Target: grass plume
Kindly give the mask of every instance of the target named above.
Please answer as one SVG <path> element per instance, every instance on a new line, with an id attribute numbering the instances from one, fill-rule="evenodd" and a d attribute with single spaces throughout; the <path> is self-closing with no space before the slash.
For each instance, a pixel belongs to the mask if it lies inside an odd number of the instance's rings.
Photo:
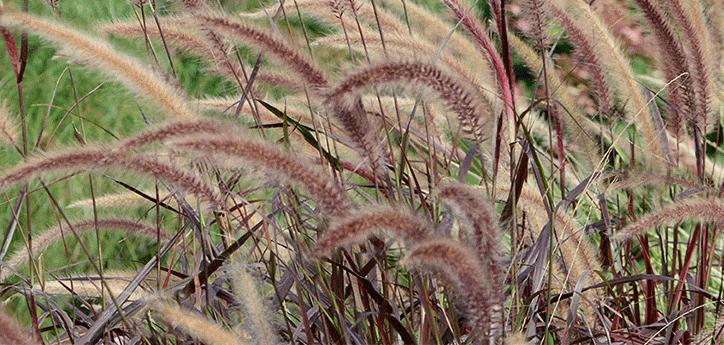
<path id="1" fill-rule="evenodd" d="M 711 57 L 709 31 L 706 26 L 707 21 L 703 15 L 703 8 L 699 2 L 691 1 L 674 0 L 669 3 L 672 10 L 673 23 L 677 23 L 681 27 L 683 35 L 687 38 L 681 40 L 687 47 L 690 57 L 690 65 L 689 69 L 694 86 L 696 97 L 696 102 L 693 110 L 693 116 L 690 115 L 689 121 L 694 125 L 701 126 L 707 125 L 712 119 L 708 117 L 710 111 L 709 106 L 711 90 L 711 75 L 710 71 Z"/>
<path id="2" fill-rule="evenodd" d="M 702 219 L 708 222 L 724 223 L 724 201 L 717 198 L 689 198 L 671 204 L 650 213 L 630 224 L 616 233 L 614 238 L 619 239 L 623 239 L 645 234 L 649 229 L 669 223 L 676 223 L 690 219 Z"/>
<path id="3" fill-rule="evenodd" d="M 326 87 L 328 83 L 325 73 L 317 67 L 314 63 L 310 61 L 295 48 L 283 41 L 262 30 L 253 27 L 237 19 L 206 13 L 199 12 L 194 14 L 193 19 L 198 20 L 199 24 L 213 28 L 226 35 L 231 39 L 236 39 L 254 45 L 271 54 L 289 68 L 294 73 L 299 77 L 306 81 L 309 87 L 314 91 Z"/>
<path id="4" fill-rule="evenodd" d="M 474 17 L 469 15 L 462 3 L 457 0 L 444 0 L 445 4 L 463 24 L 469 32 L 481 51 L 492 65 L 497 79 L 497 85 L 503 104 L 508 122 L 508 127 L 511 134 L 515 125 L 516 120 L 515 117 L 516 109 L 515 111 L 514 95 L 509 73 L 501 57 L 485 33 L 485 29 L 481 22 Z M 514 136 L 510 135 L 509 140 L 513 140 Z"/>
<path id="5" fill-rule="evenodd" d="M 50 295 L 61 296 L 72 294 L 89 299 L 96 299 L 107 298 L 120 295 L 137 274 L 137 272 L 129 271 L 113 271 L 104 271 L 102 277 L 98 276 L 79 275 L 77 276 L 63 277 L 51 280 L 46 280 L 43 284 L 43 292 Z M 139 300 L 150 297 L 155 289 L 153 279 L 148 278 L 144 282 L 143 289 L 137 289 L 131 296 L 130 300 Z"/>
<path id="6" fill-rule="evenodd" d="M 178 90 L 161 79 L 151 70 L 145 67 L 134 58 L 117 51 L 106 42 L 96 37 L 91 37 L 61 23 L 38 18 L 21 12 L 5 11 L 0 17 L 0 25 L 28 30 L 57 45 L 63 53 L 96 68 L 122 83 L 127 87 L 140 95 L 158 103 L 169 118 L 192 119 L 196 116 L 187 109 L 186 102 Z"/>
<path id="7" fill-rule="evenodd" d="M 277 332 L 271 322 L 273 319 L 272 315 L 266 305 L 264 305 L 264 297 L 260 290 L 259 281 L 251 273 L 248 266 L 237 263 L 230 266 L 231 275 L 231 281 L 236 293 L 236 297 L 242 309 L 250 331 L 257 344 L 278 344 L 279 340 L 277 336 Z"/>
<path id="8" fill-rule="evenodd" d="M 13 318 L 4 310 L 0 310 L 0 343 L 4 344 L 27 345 L 37 345 L 41 344 L 23 331 Z"/>
<path id="9" fill-rule="evenodd" d="M 143 132 L 125 140 L 120 144 L 114 147 L 114 151 L 121 152 L 135 150 L 152 143 L 195 134 L 196 135 L 204 134 L 221 133 L 227 131 L 228 127 L 223 126 L 220 122 L 209 119 L 200 119 L 192 121 L 174 121 L 166 124 L 158 128 Z"/>
<path id="10" fill-rule="evenodd" d="M 353 94 L 361 89 L 377 85 L 391 84 L 398 85 L 418 85 L 435 93 L 452 111 L 456 113 L 461 124 L 477 135 L 488 132 L 487 127 L 492 121 L 486 106 L 476 95 L 475 91 L 469 85 L 431 64 L 420 62 L 396 62 L 390 61 L 366 68 L 349 76 L 329 91 L 326 97 L 326 103 L 335 105 L 344 102 L 348 104 L 354 102 Z M 353 131 L 357 121 L 352 116 L 348 117 L 336 115 L 349 131 Z"/>
<path id="11" fill-rule="evenodd" d="M 412 267 L 430 269 L 446 278 L 465 302 L 473 337 L 480 339 L 494 339 L 498 337 L 501 325 L 500 315 L 503 299 L 499 286 L 495 285 L 490 275 L 476 255 L 467 247 L 455 241 L 447 239 L 433 239 L 416 244 L 405 258 L 403 264 Z"/>
<path id="12" fill-rule="evenodd" d="M 654 34 L 657 39 L 660 57 L 660 61 L 662 62 L 666 80 L 672 83 L 669 87 L 669 95 L 671 104 L 669 114 L 671 118 L 670 124 L 676 136 L 679 137 L 683 128 L 682 123 L 686 120 L 686 124 L 690 123 L 696 107 L 695 91 L 692 82 L 692 77 L 687 75 L 690 63 L 683 46 L 682 42 L 678 40 L 664 13 L 656 2 L 649 0 L 637 0 L 638 5 L 650 23 Z"/>
<path id="13" fill-rule="evenodd" d="M 437 193 L 442 200 L 451 207 L 460 218 L 468 234 L 471 246 L 476 251 L 484 269 L 489 272 L 490 278 L 494 285 L 502 285 L 505 278 L 505 271 L 501 261 L 503 256 L 501 250 L 501 235 L 498 222 L 499 216 L 495 211 L 492 203 L 482 194 L 482 190 L 448 179 L 438 186 Z"/>
<path id="14" fill-rule="evenodd" d="M 155 241 L 159 239 L 165 241 L 169 239 L 168 235 L 152 226 L 133 220 L 118 218 L 100 218 L 75 222 L 66 226 L 60 227 L 55 227 L 45 231 L 43 234 L 33 240 L 32 244 L 32 248 L 18 251 L 9 257 L 5 262 L 11 267 L 15 269 L 30 259 L 29 253 L 37 254 L 45 251 L 48 247 L 62 238 L 80 237 L 82 234 L 90 232 L 97 228 L 110 229 L 117 231 L 121 231 L 131 236 L 138 236 L 147 238 Z M 0 276 L 0 282 L 5 280 L 12 274 L 5 270 Z"/>
<path id="15" fill-rule="evenodd" d="M 207 344 L 220 345 L 238 345 L 255 344 L 251 341 L 245 341 L 240 337 L 228 331 L 220 325 L 210 321 L 207 317 L 202 316 L 198 311 L 187 310 L 169 302 L 159 300 L 149 304 L 150 308 L 155 311 L 157 316 L 190 336 Z"/>
<path id="16" fill-rule="evenodd" d="M 247 139 L 240 136 L 220 135 L 216 137 L 197 137 L 173 142 L 172 147 L 195 152 L 201 155 L 214 157 L 222 164 L 232 167 L 239 167 L 251 170 L 258 170 L 278 180 L 289 183 L 304 189 L 312 195 L 313 200 L 317 202 L 329 217 L 339 217 L 348 212 L 352 207 L 350 199 L 330 177 L 313 168 L 302 158 L 296 157 L 260 141 Z"/>
<path id="17" fill-rule="evenodd" d="M 613 96 L 607 75 L 598 55 L 595 48 L 598 43 L 595 38 L 585 34 L 587 27 L 584 22 L 574 20 L 563 12 L 560 8 L 553 6 L 546 6 L 545 9 L 558 19 L 565 27 L 569 38 L 575 46 L 581 59 L 586 62 L 583 66 L 591 73 L 591 80 L 596 90 L 595 95 L 598 102 L 600 113 L 608 117 L 614 116 L 614 109 Z"/>
<path id="18" fill-rule="evenodd" d="M 432 236 L 432 227 L 418 216 L 394 209 L 382 208 L 357 212 L 344 218 L 333 220 L 329 229 L 317 242 L 315 252 L 319 255 L 324 255 L 339 247 L 344 247 L 361 243 L 372 235 L 383 233 L 395 238 L 399 238 L 409 243 L 418 242 Z"/>
<path id="19" fill-rule="evenodd" d="M 185 191 L 193 193 L 213 204 L 220 204 L 221 199 L 217 191 L 204 180 L 168 163 L 161 162 L 158 158 L 144 155 L 130 156 L 120 153 L 114 153 L 104 149 L 96 149 L 90 148 L 33 159 L 26 163 L 0 176 L 0 188 L 4 188 L 11 184 L 26 181 L 35 176 L 50 172 L 67 170 L 76 171 L 91 169 L 118 167 L 128 171 L 145 173 L 170 183 Z"/>

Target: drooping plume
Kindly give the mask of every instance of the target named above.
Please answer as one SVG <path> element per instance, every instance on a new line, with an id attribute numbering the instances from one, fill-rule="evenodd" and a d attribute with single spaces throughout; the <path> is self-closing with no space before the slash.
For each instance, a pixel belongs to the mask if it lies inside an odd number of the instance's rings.
<path id="1" fill-rule="evenodd" d="M 499 335 L 501 330 L 502 292 L 499 285 L 495 285 L 490 275 L 477 256 L 468 248 L 458 242 L 448 239 L 435 239 L 422 242 L 414 246 L 403 260 L 403 264 L 413 267 L 431 269 L 442 276 L 451 283 L 454 290 L 461 296 L 467 307 L 469 322 L 474 337 L 479 339 L 495 340 Z"/>
<path id="2" fill-rule="evenodd" d="M 419 216 L 402 211 L 393 209 L 381 208 L 381 209 L 362 211 L 341 219 L 333 219 L 329 229 L 317 243 L 316 252 L 320 255 L 326 254 L 339 247 L 345 247 L 363 242 L 371 235 L 383 233 L 395 238 L 399 238 L 410 243 L 418 242 L 430 236 L 433 228 Z"/>

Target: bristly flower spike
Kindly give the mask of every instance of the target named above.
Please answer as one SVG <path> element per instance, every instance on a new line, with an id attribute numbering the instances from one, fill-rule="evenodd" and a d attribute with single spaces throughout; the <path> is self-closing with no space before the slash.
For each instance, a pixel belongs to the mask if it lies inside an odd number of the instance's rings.
<path id="1" fill-rule="evenodd" d="M 482 193 L 479 189 L 449 179 L 442 182 L 438 187 L 437 193 L 453 210 L 461 219 L 463 226 L 469 234 L 471 245 L 477 253 L 485 269 L 489 272 L 494 284 L 502 286 L 505 274 L 502 264 L 501 241 L 498 221 L 499 216 L 495 211 L 492 204 Z"/>
<path id="2" fill-rule="evenodd" d="M 135 92 L 158 103 L 165 112 L 167 116 L 171 118 L 191 119 L 197 116 L 187 109 L 186 102 L 176 88 L 157 76 L 153 71 L 145 67 L 134 58 L 121 53 L 115 50 L 105 41 L 83 34 L 60 23 L 34 17 L 21 12 L 4 12 L 0 17 L 0 25 L 14 27 L 28 30 L 60 47 L 63 53 L 74 58 L 89 64 L 116 79 Z"/>
<path id="3" fill-rule="evenodd" d="M 379 208 L 359 212 L 342 219 L 332 219 L 329 230 L 318 240 L 315 252 L 319 255 L 324 255 L 339 247 L 345 247 L 363 242 L 371 235 L 383 233 L 395 238 L 400 238 L 409 243 L 419 242 L 431 236 L 433 227 L 416 215 L 390 208 Z"/>
<path id="4" fill-rule="evenodd" d="M 216 205 L 221 203 L 221 198 L 217 190 L 210 185 L 204 180 L 168 163 L 162 162 L 155 157 L 143 155 L 131 156 L 121 153 L 117 153 L 107 150 L 90 148 L 72 152 L 53 155 L 42 158 L 33 159 L 0 177 L 0 188 L 4 188 L 11 184 L 27 180 L 40 174 L 64 170 L 77 170 L 118 167 L 131 172 L 139 172 L 151 175 L 167 182 L 181 189 L 195 194 Z"/>
<path id="5" fill-rule="evenodd" d="M 280 181 L 287 182 L 306 190 L 319 205 L 329 218 L 342 217 L 351 210 L 352 204 L 349 198 L 333 179 L 314 168 L 311 168 L 308 162 L 261 141 L 250 139 L 238 134 L 222 134 L 214 137 L 204 136 L 185 138 L 172 143 L 169 147 L 176 149 L 183 149 L 203 155 L 208 155 L 216 159 L 221 163 L 230 167 L 243 167 L 247 169 L 260 171 Z"/>
<path id="6" fill-rule="evenodd" d="M 472 329 L 472 334 L 480 340 L 495 340 L 499 335 L 501 327 L 502 290 L 500 286 L 494 284 L 489 272 L 485 270 L 483 265 L 475 254 L 467 247 L 458 242 L 448 239 L 436 239 L 422 242 L 414 246 L 403 260 L 402 264 L 413 267 L 429 269 L 441 275 L 450 282 L 453 288 L 463 299 L 468 309 L 469 323 Z"/>
<path id="7" fill-rule="evenodd" d="M 169 239 L 168 235 L 163 232 L 158 232 L 156 228 L 147 225 L 134 220 L 123 219 L 119 218 L 102 218 L 80 221 L 68 225 L 64 231 L 59 226 L 46 231 L 38 237 L 33 239 L 31 250 L 22 250 L 15 253 L 8 258 L 5 262 L 12 268 L 16 269 L 21 265 L 29 260 L 29 253 L 37 254 L 44 251 L 52 244 L 63 237 L 79 236 L 97 228 L 108 228 L 122 231 L 129 235 L 133 235 L 143 237 L 154 240 L 158 238 L 164 241 Z M 4 269 L 0 271 L 0 283 L 12 274 Z"/>
<path id="8" fill-rule="evenodd" d="M 713 198 L 691 198 L 682 200 L 650 213 L 629 225 L 615 234 L 613 238 L 618 239 L 623 239 L 645 234 L 647 230 L 668 223 L 677 223 L 688 219 L 697 218 L 712 222 L 724 223 L 724 200 Z"/>

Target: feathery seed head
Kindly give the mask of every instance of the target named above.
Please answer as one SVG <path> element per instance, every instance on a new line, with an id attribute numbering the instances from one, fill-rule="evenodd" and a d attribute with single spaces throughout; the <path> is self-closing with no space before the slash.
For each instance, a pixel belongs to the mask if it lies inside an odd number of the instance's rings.
<path id="1" fill-rule="evenodd" d="M 444 277 L 461 296 L 467 307 L 471 326 L 476 337 L 483 339 L 496 339 L 500 331 L 503 298 L 500 287 L 491 277 L 475 254 L 467 247 L 455 241 L 448 239 L 433 239 L 418 243 L 410 249 L 410 253 L 403 259 L 402 264 L 416 268 L 430 269 Z"/>
<path id="2" fill-rule="evenodd" d="M 187 136 L 193 134 L 207 134 L 220 133 L 229 131 L 228 127 L 223 125 L 217 121 L 209 119 L 201 119 L 192 121 L 177 121 L 171 122 L 159 128 L 144 132 L 127 139 L 114 149 L 114 151 L 121 152 L 133 150 L 140 148 L 151 143 L 177 137 Z"/>
<path id="3" fill-rule="evenodd" d="M 92 219 L 75 222 L 67 226 L 55 227 L 46 231 L 41 235 L 33 239 L 31 250 L 24 249 L 17 252 L 10 256 L 6 261 L 9 266 L 15 269 L 30 259 L 29 252 L 37 255 L 62 238 L 69 238 L 73 236 L 80 236 L 97 228 L 101 228 L 119 230 L 131 236 L 135 236 L 144 237 L 155 241 L 159 237 L 163 242 L 169 239 L 167 234 L 157 230 L 157 228 L 140 222 L 136 220 L 123 219 L 119 218 L 100 218 L 98 219 Z M 12 274 L 6 270 L 0 271 L 0 282 L 3 281 Z"/>
<path id="4" fill-rule="evenodd" d="M 166 301 L 161 300 L 157 300 L 149 303 L 149 307 L 155 311 L 159 317 L 193 337 L 206 344 L 221 345 L 231 345 L 254 344 L 255 342 L 244 340 L 236 334 L 231 333 L 220 325 L 213 322 L 198 311 L 186 309 Z"/>
<path id="5" fill-rule="evenodd" d="M 152 206 L 154 203 L 144 198 L 136 192 L 124 192 L 126 193 L 113 194 L 101 196 L 96 196 L 92 198 L 77 200 L 69 204 L 66 208 L 82 208 L 89 209 L 93 207 L 100 208 L 108 207 L 123 208 L 132 208 L 142 206 Z M 154 195 L 155 191 L 143 191 L 147 195 Z"/>
<path id="6" fill-rule="evenodd" d="M 163 163 L 157 158 L 149 156 L 131 156 L 106 150 L 91 148 L 87 148 L 70 152 L 33 159 L 0 177 L 0 188 L 4 188 L 11 184 L 27 180 L 39 174 L 65 170 L 76 171 L 90 169 L 118 167 L 127 171 L 145 173 L 168 182 L 184 190 L 198 195 L 214 205 L 220 204 L 221 199 L 218 192 L 206 181 L 168 163 Z"/>
<path id="7" fill-rule="evenodd" d="M 158 103 L 169 117 L 189 119 L 196 117 L 193 113 L 189 112 L 180 91 L 156 76 L 153 71 L 145 67 L 134 58 L 121 53 L 115 50 L 105 41 L 79 32 L 60 23 L 34 17 L 21 12 L 6 12 L 0 18 L 0 25 L 13 27 L 28 30 L 58 46 L 64 54 L 84 62 L 98 69 L 116 79 L 135 92 Z"/>
<path id="8" fill-rule="evenodd" d="M 198 12 L 193 15 L 194 19 L 200 21 L 203 25 L 211 27 L 227 35 L 232 39 L 237 39 L 254 45 L 268 52 L 289 67 L 291 72 L 296 74 L 308 83 L 313 92 L 326 87 L 328 82 L 324 73 L 312 62 L 306 58 L 295 48 L 266 32 L 255 28 L 234 18 L 220 16 L 211 12 L 202 13 Z"/>
<path id="9" fill-rule="evenodd" d="M 332 219 L 329 230 L 318 240 L 315 252 L 319 255 L 325 255 L 339 247 L 344 247 L 364 242 L 371 235 L 383 232 L 392 237 L 400 238 L 409 243 L 419 242 L 432 235 L 432 227 L 429 223 L 424 221 L 417 215 L 390 208 L 380 208 L 382 209 L 361 211 L 341 219 Z"/>
<path id="10" fill-rule="evenodd" d="M 241 167 L 251 170 L 257 170 L 267 174 L 275 179 L 290 183 L 306 190 L 324 211 L 326 216 L 333 217 L 342 216 L 351 209 L 352 205 L 348 197 L 330 177 L 311 167 L 303 160 L 260 141 L 244 138 L 237 135 L 221 135 L 214 137 L 194 137 L 174 142 L 171 147 L 192 151 L 215 158 L 221 163 L 236 168 Z"/>
<path id="11" fill-rule="evenodd" d="M 12 118 L 6 101 L 2 101 L 0 104 L 0 140 L 5 141 L 11 144 L 15 145 L 17 141 L 17 129 L 15 124 Z"/>
<path id="12" fill-rule="evenodd" d="M 109 159 L 115 160 L 115 163 L 109 162 L 109 165 L 119 166 L 134 171 L 138 171 L 146 173 L 168 182 L 185 191 L 193 193 L 197 195 L 213 205 L 221 205 L 221 198 L 218 190 L 211 185 L 207 180 L 179 168 L 168 163 L 164 163 L 154 157 L 148 156 L 143 156 L 109 155 Z"/>
<path id="13" fill-rule="evenodd" d="M 398 62 L 390 61 L 369 67 L 350 75 L 338 85 L 330 89 L 326 94 L 326 104 L 335 104 L 341 100 L 349 99 L 349 94 L 371 86 L 390 84 L 407 86 L 411 85 L 430 90 L 440 98 L 451 110 L 457 114 L 460 121 L 476 133 L 480 132 L 482 124 L 490 123 L 489 112 L 485 110 L 480 100 L 476 95 L 475 89 L 463 81 L 433 65 L 421 62 Z"/>
<path id="14" fill-rule="evenodd" d="M 374 138 L 370 138 L 373 134 L 372 127 L 368 121 L 365 108 L 360 97 L 356 95 L 346 95 L 337 99 L 328 99 L 325 104 L 328 110 L 339 122 L 346 133 L 361 150 L 369 155 L 377 151 L 373 149 L 375 143 Z"/>
<path id="15" fill-rule="evenodd" d="M 50 156 L 46 158 L 40 158 L 31 160 L 0 177 L 0 188 L 5 188 L 10 184 L 15 183 L 29 179 L 39 173 L 48 171 L 72 168 L 83 169 L 96 162 L 102 160 L 104 156 L 100 150 L 88 149 L 79 152 L 75 152 L 60 154 L 56 156 Z"/>
<path id="16" fill-rule="evenodd" d="M 621 240 L 635 236 L 645 234 L 647 230 L 668 223 L 675 223 L 694 218 L 703 219 L 709 222 L 715 222 L 724 224 L 724 200 L 716 198 L 695 198 L 684 199 L 669 205 L 659 210 L 654 211 L 639 219 L 616 233 L 612 238 Z"/>
<path id="17" fill-rule="evenodd" d="M 228 268 L 231 273 L 230 279 L 235 291 L 236 298 L 245 314 L 249 330 L 258 341 L 259 344 L 278 344 L 279 340 L 274 327 L 270 320 L 273 320 L 273 316 L 266 306 L 263 293 L 260 289 L 260 282 L 249 272 L 249 268 L 238 262 L 234 262 Z"/>
<path id="18" fill-rule="evenodd" d="M 438 186 L 437 193 L 453 210 L 458 216 L 467 232 L 470 243 L 477 253 L 486 270 L 488 270 L 495 284 L 503 284 L 505 272 L 502 263 L 501 242 L 498 222 L 499 216 L 495 211 L 491 202 L 485 197 L 480 189 L 460 183 L 451 179 L 446 179 Z"/>

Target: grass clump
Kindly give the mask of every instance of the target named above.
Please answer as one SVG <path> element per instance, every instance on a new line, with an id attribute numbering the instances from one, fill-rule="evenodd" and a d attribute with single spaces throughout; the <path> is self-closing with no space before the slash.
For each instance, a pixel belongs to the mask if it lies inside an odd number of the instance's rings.
<path id="1" fill-rule="evenodd" d="M 697 343 L 716 342 L 722 327 L 721 217 L 721 55 L 721 6 L 680 1 L 634 0 L 630 7 L 604 0 L 610 12 L 580 1 L 487 2 L 489 20 L 482 20 L 471 2 L 444 0 L 432 11 L 427 4 L 393 1 L 301 1 L 242 11 L 217 4 L 188 0 L 169 3 L 141 2 L 108 5 L 107 20 L 92 24 L 62 3 L 0 8 L 5 63 L 0 104 L 0 142 L 4 149 L 0 185 L 4 197 L 0 227 L 6 230 L 0 253 L 5 341 L 16 343 L 107 343 L 308 344 Z M 622 32 L 648 32 L 646 41 L 620 43 Z M 641 20 L 621 29 L 615 13 L 632 13 Z M 634 73 L 634 61 L 647 61 L 644 76 Z M 637 56 L 626 52 L 637 44 L 648 46 Z"/>

